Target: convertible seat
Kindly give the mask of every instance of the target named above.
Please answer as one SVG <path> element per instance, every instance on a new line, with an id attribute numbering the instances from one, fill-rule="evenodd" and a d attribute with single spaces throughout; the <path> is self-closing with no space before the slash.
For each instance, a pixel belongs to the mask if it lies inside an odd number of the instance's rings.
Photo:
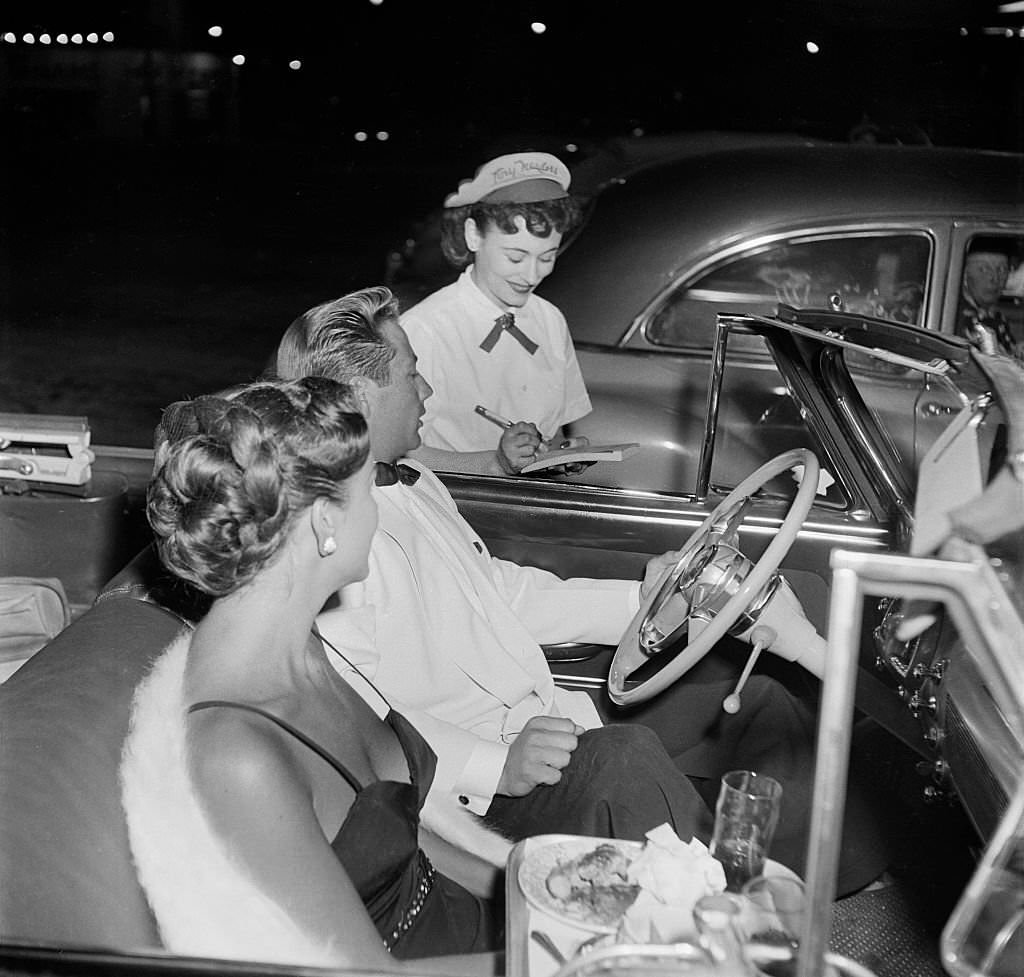
<path id="1" fill-rule="evenodd" d="M 0 940 L 147 951 L 161 948 L 156 926 L 133 867 L 120 800 L 118 769 L 135 687 L 156 658 L 185 624 L 179 616 L 152 602 L 114 592 L 105 595 L 0 686 Z"/>
<path id="2" fill-rule="evenodd" d="M 155 544 L 151 543 L 142 548 L 102 589 L 99 600 L 108 599 L 113 596 L 125 596 L 157 604 L 188 622 L 196 623 L 204 616 L 212 602 L 211 598 L 175 576 L 162 565 Z"/>
<path id="3" fill-rule="evenodd" d="M 106 580 L 125 564 L 141 543 L 124 475 L 97 467 L 83 495 L 73 487 L 45 487 L 28 483 L 24 494 L 0 493 L 0 572 L 5 576 L 60 577 L 75 617 L 89 608 Z"/>

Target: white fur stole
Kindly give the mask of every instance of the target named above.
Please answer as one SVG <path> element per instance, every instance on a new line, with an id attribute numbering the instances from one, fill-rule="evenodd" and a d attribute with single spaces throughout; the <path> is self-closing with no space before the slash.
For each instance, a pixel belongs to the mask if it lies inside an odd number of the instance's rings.
<path id="1" fill-rule="evenodd" d="M 164 946 L 179 954 L 308 966 L 337 966 L 346 962 L 339 948 L 305 934 L 281 906 L 260 890 L 243 866 L 233 860 L 205 817 L 188 774 L 183 679 L 191 633 L 185 631 L 170 645 L 135 692 L 129 733 L 124 746 L 120 771 L 122 801 L 137 874 L 155 916 Z"/>

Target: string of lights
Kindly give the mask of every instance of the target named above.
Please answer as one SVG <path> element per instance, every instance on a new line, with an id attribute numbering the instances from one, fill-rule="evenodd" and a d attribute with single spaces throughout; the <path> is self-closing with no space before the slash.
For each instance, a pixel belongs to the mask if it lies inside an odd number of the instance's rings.
<path id="1" fill-rule="evenodd" d="M 3 43 L 33 45 L 37 43 L 45 46 L 54 43 L 60 45 L 73 45 L 111 43 L 115 42 L 115 34 L 111 31 L 106 31 L 101 34 L 97 32 L 91 32 L 84 34 L 77 32 L 69 34 L 64 32 L 53 34 L 46 32 L 36 34 L 32 32 L 25 32 L 20 37 L 13 32 L 9 31 L 0 35 L 0 39 Z"/>

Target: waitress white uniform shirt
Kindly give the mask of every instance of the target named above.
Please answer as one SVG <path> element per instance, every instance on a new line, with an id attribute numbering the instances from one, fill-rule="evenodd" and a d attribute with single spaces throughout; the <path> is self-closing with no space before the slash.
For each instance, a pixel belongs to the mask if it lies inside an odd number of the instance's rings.
<path id="1" fill-rule="evenodd" d="M 552 437 L 559 427 L 587 415 L 592 409 L 565 319 L 554 305 L 532 293 L 521 309 L 512 310 L 517 325 L 539 348 L 531 355 L 511 334 L 503 333 L 489 353 L 479 346 L 492 329 L 496 318 L 505 312 L 478 288 L 468 267 L 456 282 L 435 292 L 404 313 L 400 321 L 419 360 L 419 370 L 435 392 L 426 402 L 422 430 L 423 443 L 428 447 L 456 451 L 493 450 L 501 434 L 494 425 L 473 411 L 478 403 L 512 421 L 532 421 L 544 437 Z"/>
<path id="2" fill-rule="evenodd" d="M 574 641 L 616 644 L 639 606 L 639 582 L 580 578 L 564 580 L 548 572 L 494 558 L 458 512 L 454 500 L 436 476 L 416 462 L 406 462 L 422 473 L 416 484 L 374 488 L 380 523 L 372 544 L 368 579 L 342 589 L 336 604 L 321 612 L 316 623 L 322 635 L 348 657 L 352 667 L 329 652 L 330 661 L 372 705 L 380 704 L 365 685 L 367 679 L 420 730 L 439 757 L 434 786 L 452 792 L 475 813 L 486 813 L 502 772 L 510 744 L 529 719 L 540 714 L 568 717 L 587 729 L 602 725 L 588 693 L 556 688 L 540 644 Z"/>

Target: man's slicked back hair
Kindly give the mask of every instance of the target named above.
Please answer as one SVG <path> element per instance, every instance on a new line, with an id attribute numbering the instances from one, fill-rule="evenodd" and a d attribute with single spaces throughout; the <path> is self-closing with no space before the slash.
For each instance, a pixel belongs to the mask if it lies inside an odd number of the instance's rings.
<path id="1" fill-rule="evenodd" d="M 381 332 L 384 323 L 398 321 L 399 313 L 398 304 L 388 287 L 378 286 L 360 290 L 314 307 L 293 321 L 279 343 L 276 358 L 276 374 L 283 379 L 295 379 L 305 376 L 321 376 L 348 383 L 356 377 L 364 377 L 382 385 L 390 383 L 390 367 L 396 351 Z"/>

